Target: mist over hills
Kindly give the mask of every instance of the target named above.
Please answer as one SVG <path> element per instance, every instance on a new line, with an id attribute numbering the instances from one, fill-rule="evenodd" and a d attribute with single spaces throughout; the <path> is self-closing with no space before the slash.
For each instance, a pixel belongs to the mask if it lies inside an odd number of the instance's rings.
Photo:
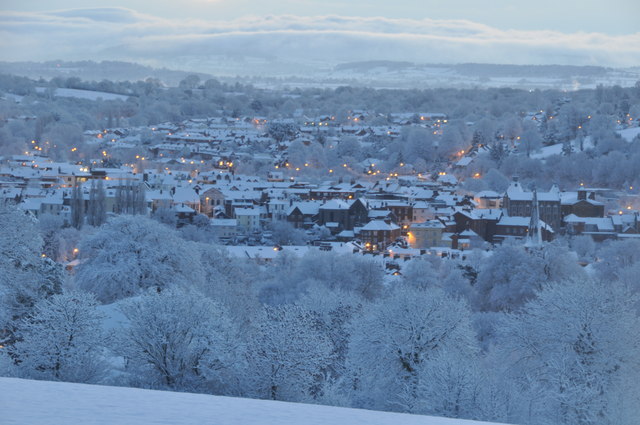
<path id="1" fill-rule="evenodd" d="M 558 89 L 573 90 L 581 88 L 593 88 L 599 84 L 608 85 L 633 86 L 640 78 L 640 68 L 619 69 L 599 66 L 553 65 L 519 65 L 472 63 L 450 64 L 428 64 L 403 61 L 375 60 L 340 63 L 336 65 L 298 62 L 292 63 L 272 58 L 233 56 L 224 57 L 208 56 L 202 57 L 194 56 L 184 58 L 171 69 L 124 61 L 86 61 L 0 62 L 0 73 L 19 75 L 34 79 L 71 78 L 99 81 L 106 79 L 114 81 L 156 79 L 169 86 L 175 86 L 188 75 L 196 75 L 203 81 L 212 78 L 227 82 L 251 83 L 262 88 L 309 87 L 334 87 L 342 85 L 365 86 L 380 88 L 489 87 L 508 87 L 526 89 Z"/>

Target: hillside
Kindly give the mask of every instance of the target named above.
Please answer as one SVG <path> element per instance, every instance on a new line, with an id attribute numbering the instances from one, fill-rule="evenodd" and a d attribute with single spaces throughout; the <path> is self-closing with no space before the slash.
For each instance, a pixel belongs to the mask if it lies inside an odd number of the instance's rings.
<path id="1" fill-rule="evenodd" d="M 209 424 L 224 425 L 285 425 L 292 424 L 318 425 L 322 424 L 413 425 L 479 425 L 488 423 L 422 416 L 323 406 L 172 392 L 144 390 L 139 389 L 5 378 L 0 378 L 0 402 L 3 424 L 26 424 L 33 425 L 76 424 L 90 425 L 107 424 L 132 425 L 136 424 L 199 425 Z"/>

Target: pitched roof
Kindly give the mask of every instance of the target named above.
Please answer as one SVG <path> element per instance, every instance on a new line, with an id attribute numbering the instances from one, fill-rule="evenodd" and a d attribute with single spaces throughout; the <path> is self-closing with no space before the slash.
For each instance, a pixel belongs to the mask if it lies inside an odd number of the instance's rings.
<path id="1" fill-rule="evenodd" d="M 394 223 L 388 223 L 382 220 L 372 220 L 360 229 L 362 230 L 369 231 L 390 231 L 400 229 L 400 227 Z"/>

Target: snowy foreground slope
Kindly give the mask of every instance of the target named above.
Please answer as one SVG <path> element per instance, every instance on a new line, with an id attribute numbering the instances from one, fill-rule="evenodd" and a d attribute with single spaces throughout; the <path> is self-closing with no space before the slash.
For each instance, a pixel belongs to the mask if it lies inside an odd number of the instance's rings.
<path id="1" fill-rule="evenodd" d="M 489 423 L 422 416 L 303 404 L 159 391 L 143 390 L 139 389 L 5 378 L 0 378 L 0 412 L 2 424 L 56 425 L 79 424 L 87 425 L 104 424 L 130 425 L 134 424 L 169 425 L 269 425 L 307 425 L 326 424 L 375 425 L 479 425 Z"/>

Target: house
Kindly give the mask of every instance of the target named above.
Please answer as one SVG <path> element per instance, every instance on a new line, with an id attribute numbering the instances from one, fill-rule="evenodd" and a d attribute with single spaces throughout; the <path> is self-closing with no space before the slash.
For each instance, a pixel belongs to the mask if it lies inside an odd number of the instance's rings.
<path id="1" fill-rule="evenodd" d="M 192 208 L 182 203 L 181 204 L 177 204 L 172 207 L 172 209 L 175 213 L 177 219 L 176 223 L 177 227 L 181 227 L 185 225 L 193 223 L 193 219 L 198 213 Z"/>
<path id="2" fill-rule="evenodd" d="M 268 174 L 267 181 L 272 182 L 284 182 L 284 174 L 281 172 L 270 171 Z"/>
<path id="3" fill-rule="evenodd" d="M 408 234 L 407 232 L 408 241 L 411 247 L 419 249 L 424 248 L 428 248 L 436 246 L 441 246 L 443 233 L 445 229 L 444 224 L 438 220 L 431 220 L 421 223 L 415 223 L 411 225 Z"/>
<path id="4" fill-rule="evenodd" d="M 350 200 L 343 200 L 333 199 L 322 205 L 319 209 L 318 224 L 325 225 L 331 224 L 333 228 L 332 232 L 338 233 L 342 230 L 353 230 L 354 227 L 364 225 L 368 220 L 368 208 L 364 201 L 360 199 Z M 333 225 L 337 223 L 338 227 Z"/>
<path id="5" fill-rule="evenodd" d="M 584 189 L 580 189 L 576 192 L 565 192 L 561 194 L 561 205 L 562 217 L 564 217 L 572 214 L 581 217 L 604 217 L 604 204 L 595 200 L 595 192 L 589 192 Z"/>
<path id="6" fill-rule="evenodd" d="M 234 238 L 237 234 L 237 219 L 211 219 L 210 224 L 216 236 L 220 239 L 230 239 Z"/>
<path id="7" fill-rule="evenodd" d="M 495 209 L 499 208 L 502 200 L 502 196 L 496 192 L 487 190 L 486 191 L 482 191 L 475 194 L 474 199 L 479 209 Z"/>
<path id="8" fill-rule="evenodd" d="M 418 201 L 413 204 L 413 223 L 421 223 L 435 218 L 435 214 L 433 209 L 427 202 L 423 201 Z"/>
<path id="9" fill-rule="evenodd" d="M 318 201 L 305 201 L 303 202 L 299 202 L 291 203 L 289 208 L 286 213 L 287 221 L 292 224 L 296 228 L 300 228 L 309 229 L 315 224 L 318 218 L 319 210 L 321 203 Z"/>
<path id="10" fill-rule="evenodd" d="M 513 216 L 503 215 L 496 224 L 496 231 L 493 239 L 497 242 L 500 242 L 508 238 L 512 238 L 523 239 L 527 237 L 529 233 L 529 228 L 531 221 L 530 217 Z M 555 234 L 552 228 L 541 219 L 539 222 L 543 242 L 544 241 L 551 241 Z"/>
<path id="11" fill-rule="evenodd" d="M 373 220 L 361 228 L 359 234 L 361 240 L 367 250 L 372 251 L 383 251 L 391 244 L 397 240 L 401 235 L 401 227 L 389 221 L 377 220 Z"/>
<path id="12" fill-rule="evenodd" d="M 271 219 L 273 221 L 287 220 L 287 210 L 290 205 L 289 201 L 282 199 L 270 199 L 266 205 L 268 213 L 267 214 Z"/>
<path id="13" fill-rule="evenodd" d="M 248 207 L 234 207 L 234 215 L 237 222 L 238 227 L 249 231 L 253 231 L 261 229 L 260 222 L 260 208 Z"/>
<path id="14" fill-rule="evenodd" d="M 475 248 L 479 248 L 483 246 L 485 242 L 483 238 L 472 230 L 466 230 L 455 235 L 454 236 L 454 243 L 452 247 L 461 250 L 467 250 Z"/>
<path id="15" fill-rule="evenodd" d="M 509 217 L 531 217 L 533 206 L 534 192 L 525 191 L 516 177 L 504 193 L 503 206 L 506 210 Z M 559 230 L 561 226 L 561 199 L 559 189 L 555 184 L 549 192 L 536 192 L 540 219 L 549 225 L 555 231 Z"/>
<path id="16" fill-rule="evenodd" d="M 215 208 L 219 206 L 223 206 L 225 201 L 225 197 L 224 193 L 220 190 L 212 187 L 200 192 L 199 196 L 200 200 L 200 212 L 212 218 Z"/>
<path id="17" fill-rule="evenodd" d="M 572 235 L 578 235 L 582 234 L 591 236 L 595 241 L 599 241 L 616 238 L 617 233 L 615 227 L 612 217 L 579 217 L 573 214 L 571 214 L 563 218 L 563 220 L 567 234 Z"/>
<path id="18" fill-rule="evenodd" d="M 478 209 L 468 210 L 470 209 L 457 208 L 457 210 L 453 215 L 456 225 L 454 230 L 458 233 L 464 232 L 466 230 L 471 230 L 488 242 L 492 243 L 494 236 L 496 233 L 496 225 L 503 215 L 503 210 L 499 209 Z"/>

